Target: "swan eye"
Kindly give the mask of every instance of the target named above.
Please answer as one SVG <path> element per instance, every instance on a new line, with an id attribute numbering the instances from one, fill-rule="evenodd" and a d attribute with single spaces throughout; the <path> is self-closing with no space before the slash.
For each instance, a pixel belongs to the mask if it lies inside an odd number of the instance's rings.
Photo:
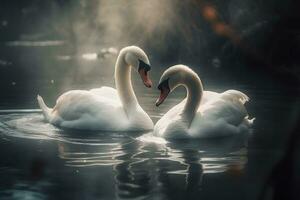
<path id="1" fill-rule="evenodd" d="M 160 90 L 165 89 L 163 88 L 168 89 L 169 89 L 169 78 L 165 80 L 160 83 L 157 88 Z"/>
<path id="2" fill-rule="evenodd" d="M 139 58 L 139 66 L 138 71 L 141 71 L 139 70 L 144 69 L 145 72 L 147 72 L 151 70 L 151 66 L 147 64 L 141 60 Z"/>

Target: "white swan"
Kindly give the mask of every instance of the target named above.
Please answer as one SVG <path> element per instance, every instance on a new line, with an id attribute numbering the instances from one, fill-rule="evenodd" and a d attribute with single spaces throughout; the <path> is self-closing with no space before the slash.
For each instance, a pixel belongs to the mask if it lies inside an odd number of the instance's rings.
<path id="1" fill-rule="evenodd" d="M 145 111 L 140 107 L 132 87 L 131 80 L 131 67 L 137 71 L 138 71 L 146 87 L 151 87 L 152 83 L 148 76 L 148 72 L 150 69 L 150 64 L 147 56 L 142 49 L 135 46 L 122 48 L 118 56 L 115 67 L 115 79 L 116 89 L 108 87 L 103 87 L 86 91 L 88 90 L 71 90 L 61 95 L 57 100 L 56 104 L 53 109 L 47 107 L 42 98 L 38 95 L 37 99 L 39 105 L 42 110 L 45 119 L 52 124 L 61 127 L 74 129 L 93 130 L 118 131 L 128 131 L 151 130 L 153 129 L 153 122 Z"/>
<path id="2" fill-rule="evenodd" d="M 182 65 L 175 65 L 166 70 L 161 77 L 159 83 L 158 88 L 161 92 L 160 96 L 155 105 L 158 106 L 165 100 L 169 93 L 177 87 L 181 85 L 185 87 L 187 91 L 187 98 L 167 112 L 156 124 L 154 128 L 154 135 L 166 138 L 197 138 L 214 137 L 235 134 L 248 130 L 253 120 L 249 120 L 247 112 L 244 103 L 250 99 L 246 95 L 239 91 L 233 90 L 229 90 L 222 93 L 203 91 L 201 80 L 196 73 L 186 66 Z"/>

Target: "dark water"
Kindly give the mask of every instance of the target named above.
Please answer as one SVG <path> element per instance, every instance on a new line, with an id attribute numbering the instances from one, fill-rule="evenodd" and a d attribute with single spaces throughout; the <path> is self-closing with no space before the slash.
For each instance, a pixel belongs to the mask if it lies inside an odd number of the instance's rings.
<path id="1" fill-rule="evenodd" d="M 294 125 L 296 116 L 292 113 L 296 112 L 298 100 L 279 91 L 266 88 L 254 88 L 248 85 L 234 85 L 235 89 L 240 89 L 252 97 L 248 105 L 249 114 L 256 117 L 254 129 L 251 134 L 219 139 L 202 140 L 166 141 L 160 138 L 151 137 L 151 133 L 123 133 L 105 132 L 63 131 L 44 122 L 41 113 L 36 110 L 21 109 L 8 111 L 2 110 L 0 117 L 0 144 L 1 148 L 0 181 L 0 199 L 256 199 L 261 192 L 267 177 L 275 163 L 279 160 L 283 153 L 283 148 L 288 135 L 284 135 Z M 158 120 L 168 109 L 181 100 L 184 95 L 182 90 L 171 96 L 161 108 L 153 107 L 158 92 L 153 89 L 147 90 L 138 82 L 141 80 L 135 80 L 135 86 L 141 106 L 147 111 L 154 121 Z M 222 91 L 229 87 L 216 83 L 212 85 L 207 85 L 208 89 Z M 30 94 L 32 98 L 27 105 L 32 108 L 36 108 L 34 94 Z M 154 73 L 153 77 L 156 81 L 159 77 Z M 51 94 L 50 100 L 59 94 Z"/>
<path id="2" fill-rule="evenodd" d="M 9 48 L 7 51 L 16 61 L 1 67 L 0 132 L 0 199 L 194 199 L 257 199 L 266 184 L 266 180 L 274 166 L 284 154 L 284 149 L 291 130 L 298 124 L 299 94 L 294 88 L 278 87 L 278 83 L 253 72 L 247 78 L 247 72 L 241 72 L 241 76 L 230 76 L 226 69 L 215 69 L 195 68 L 203 81 L 205 89 L 220 92 L 230 89 L 236 89 L 246 93 L 251 99 L 247 106 L 250 116 L 256 118 L 253 130 L 250 134 L 218 139 L 199 140 L 168 141 L 152 137 L 150 133 L 130 133 L 67 131 L 61 130 L 44 122 L 35 99 L 37 94 L 42 95 L 49 106 L 54 105 L 55 100 L 61 93 L 71 89 L 88 89 L 104 85 L 113 87 L 113 65 L 115 57 L 110 60 L 94 61 L 64 55 L 59 57 L 56 50 L 32 49 L 28 52 L 27 47 Z M 145 88 L 138 77 L 133 75 L 133 84 L 138 98 L 141 105 L 155 122 L 168 110 L 184 98 L 184 91 L 180 89 L 170 95 L 166 102 L 157 109 L 154 105 L 158 93 L 155 87 L 150 89 Z M 153 60 L 152 80 L 156 84 L 163 68 Z"/>

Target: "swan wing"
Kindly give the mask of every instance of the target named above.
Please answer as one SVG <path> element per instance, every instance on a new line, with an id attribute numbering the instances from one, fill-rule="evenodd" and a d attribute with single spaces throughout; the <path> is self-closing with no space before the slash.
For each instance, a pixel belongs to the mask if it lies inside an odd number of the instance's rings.
<path id="1" fill-rule="evenodd" d="M 117 96 L 105 96 L 106 92 L 102 92 L 102 95 L 99 94 L 97 95 L 89 91 L 79 90 L 74 90 L 66 93 L 59 97 L 56 105 L 53 109 L 53 113 L 60 118 L 58 120 L 65 122 L 68 121 L 72 121 L 75 123 L 76 120 L 86 121 L 86 122 L 90 121 L 91 123 L 86 124 L 94 124 L 96 119 L 100 124 L 112 123 L 110 122 L 115 119 L 117 115 L 118 121 L 122 121 L 126 117 L 121 104 Z"/>
<path id="2" fill-rule="evenodd" d="M 119 102 L 119 97 L 116 89 L 109 87 L 104 86 L 104 87 L 97 88 L 89 90 L 92 93 L 96 95 L 108 98 L 111 98 L 113 100 L 118 100 Z"/>
<path id="3" fill-rule="evenodd" d="M 201 105 L 205 104 L 211 101 L 218 99 L 220 96 L 220 94 L 216 92 L 208 91 L 204 91 L 203 94 L 201 101 Z"/>
<path id="4" fill-rule="evenodd" d="M 208 116 L 216 118 L 221 118 L 230 123 L 236 125 L 240 123 L 248 114 L 246 109 L 244 105 L 245 102 L 249 100 L 248 96 L 241 92 L 236 90 L 228 90 L 222 93 L 218 93 L 206 91 L 203 96 L 206 101 L 202 103 L 198 110 L 203 116 Z"/>
<path id="5" fill-rule="evenodd" d="M 200 106 L 200 107 L 193 121 L 189 130 L 190 137 L 200 138 L 204 138 L 217 137 L 235 134 L 237 134 L 244 130 L 245 130 L 245 118 L 247 117 L 247 113 L 245 108 L 241 101 L 231 101 L 220 98 L 217 100 L 212 101 Z"/>
<path id="6" fill-rule="evenodd" d="M 241 102 L 237 101 L 229 101 L 220 99 L 220 100 L 208 103 L 202 106 L 202 109 L 200 106 L 200 112 L 203 118 L 207 118 L 213 120 L 222 119 L 228 123 L 232 124 L 233 125 L 239 125 L 248 114 L 244 106 Z"/>
<path id="7" fill-rule="evenodd" d="M 223 93 L 219 93 L 208 91 L 204 91 L 200 106 L 192 123 L 189 129 L 187 129 L 186 124 L 182 118 L 181 114 L 186 102 L 186 98 L 180 103 L 169 110 L 157 123 L 154 130 L 155 135 L 166 137 L 178 138 L 193 137 L 197 138 L 206 137 L 213 137 L 222 136 L 226 135 L 240 132 L 240 126 L 245 120 L 248 115 L 244 104 L 249 98 L 241 92 L 234 90 L 230 90 Z"/>

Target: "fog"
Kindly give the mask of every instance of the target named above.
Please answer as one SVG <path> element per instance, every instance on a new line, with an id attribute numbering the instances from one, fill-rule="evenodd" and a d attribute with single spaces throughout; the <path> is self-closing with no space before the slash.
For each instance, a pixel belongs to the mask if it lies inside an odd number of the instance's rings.
<path id="1" fill-rule="evenodd" d="M 63 91 L 73 88 L 84 87 L 88 88 L 105 84 L 113 85 L 113 75 L 114 65 L 118 51 L 128 45 L 137 45 L 144 49 L 148 55 L 153 66 L 154 78 L 158 79 L 161 72 L 171 65 L 180 63 L 188 65 L 201 74 L 201 78 L 209 85 L 211 80 L 230 84 L 236 82 L 247 84 L 270 86 L 279 85 L 290 83 L 294 86 L 299 77 L 299 47 L 297 21 L 297 6 L 292 5 L 293 1 L 286 1 L 234 0 L 226 1 L 218 0 L 204 1 L 192 0 L 182 1 L 178 0 L 126 1 L 96 0 L 62 0 L 50 1 L 34 0 L 21 2 L 15 1 L 1 1 L 0 14 L 0 53 L 1 87 L 12 92 L 11 87 L 23 86 L 33 94 L 41 90 L 41 85 L 60 85 L 56 90 Z M 104 76 L 108 79 L 99 78 Z"/>

